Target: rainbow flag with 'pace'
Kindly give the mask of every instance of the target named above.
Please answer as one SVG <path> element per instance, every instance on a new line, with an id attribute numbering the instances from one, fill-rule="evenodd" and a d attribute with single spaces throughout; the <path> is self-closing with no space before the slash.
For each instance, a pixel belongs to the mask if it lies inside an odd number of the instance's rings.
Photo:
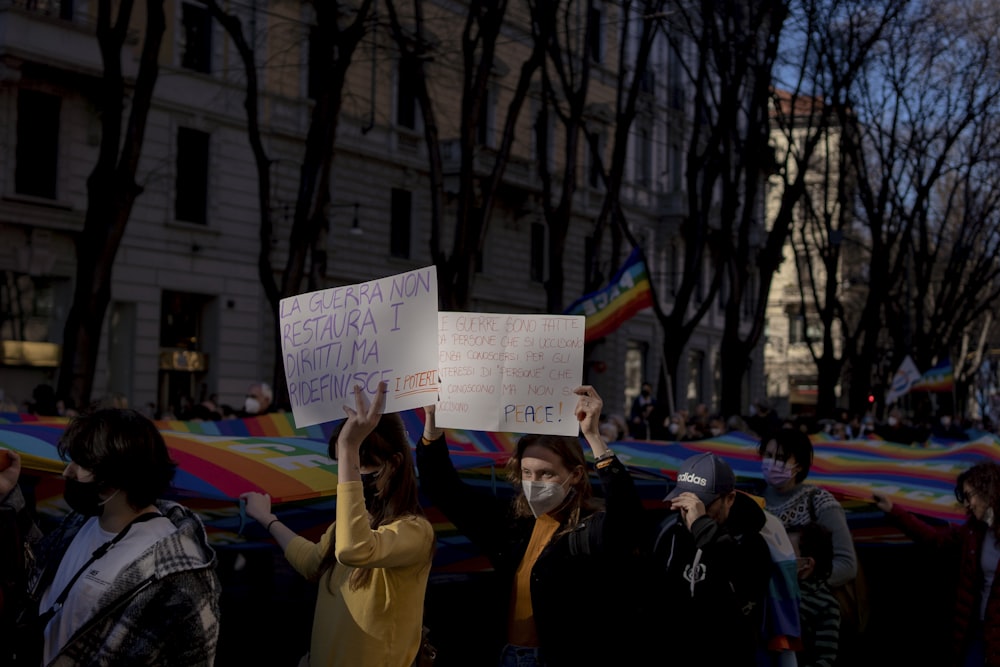
<path id="1" fill-rule="evenodd" d="M 919 380 L 910 387 L 910 392 L 949 392 L 953 390 L 954 386 L 954 373 L 950 358 L 945 358 L 932 368 L 923 374 Z"/>
<path id="2" fill-rule="evenodd" d="M 652 306 L 652 295 L 647 268 L 641 256 L 638 248 L 634 248 L 625 262 L 606 287 L 579 298 L 563 312 L 568 315 L 585 315 L 586 321 L 585 342 L 590 342 L 611 334 L 627 320 L 643 309 Z"/>

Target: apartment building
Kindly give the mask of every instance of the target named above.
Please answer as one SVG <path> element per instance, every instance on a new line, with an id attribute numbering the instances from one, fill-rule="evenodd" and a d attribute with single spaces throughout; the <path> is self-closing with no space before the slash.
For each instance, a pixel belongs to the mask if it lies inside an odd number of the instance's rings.
<path id="1" fill-rule="evenodd" d="M 248 383 L 272 377 L 273 320 L 257 274 L 258 237 L 257 178 L 246 130 L 244 74 L 231 40 L 200 1 L 166 0 L 167 27 L 137 182 L 142 186 L 115 262 L 111 304 L 105 320 L 93 395 L 124 394 L 135 407 L 171 408 L 183 397 L 217 396 L 221 402 L 240 406 Z M 7 400 L 20 404 L 40 382 L 53 384 L 75 276 L 75 244 L 87 207 L 87 177 L 97 158 L 100 124 L 94 93 L 102 65 L 94 34 L 97 0 L 0 0 L 0 276 L 0 336 L 3 346 L 0 386 Z M 431 264 L 428 157 L 419 107 L 382 13 L 353 55 L 338 129 L 321 287 L 360 282 Z M 254 51 L 261 88 L 259 104 L 265 147 L 272 162 L 272 264 L 278 273 L 284 266 L 310 114 L 310 33 L 314 20 L 307 2 L 253 0 L 222 5 L 240 16 Z M 647 254 L 657 296 L 668 306 L 683 256 L 676 234 L 684 211 L 682 127 L 689 109 L 681 75 L 663 38 L 655 45 L 639 114 L 631 132 L 622 203 L 632 229 Z M 537 170 L 540 88 L 537 81 L 516 125 L 515 140 L 473 282 L 469 310 L 489 312 L 542 312 L 545 308 L 547 234 Z M 443 247 L 449 248 L 460 161 L 462 3 L 428 2 L 426 24 L 436 43 L 426 68 L 441 139 L 446 204 Z M 663 340 L 653 315 L 642 312 L 597 346 L 588 362 L 587 377 L 607 399 L 610 412 L 624 412 L 642 381 L 657 379 Z M 596 26 L 583 50 L 593 61 L 588 114 L 599 153 L 609 155 L 620 44 L 626 22 L 617 3 L 602 3 L 580 14 L 578 27 Z M 477 129 L 476 170 L 491 170 L 520 66 L 531 44 L 525 16 L 513 10 L 501 33 L 487 101 Z M 603 201 L 603 187 L 589 150 L 583 146 L 567 247 L 565 305 L 581 295 L 594 222 Z M 722 306 L 711 309 L 690 340 L 675 386 L 676 405 L 717 402 Z M 126 77 L 134 76 L 142 43 L 142 16 L 136 16 L 123 55 Z M 547 158 L 557 174 L 564 145 L 555 116 L 549 115 Z M 750 388 L 760 385 L 763 363 L 751 364 Z M 615 272 L 606 247 L 600 249 L 605 276 Z"/>

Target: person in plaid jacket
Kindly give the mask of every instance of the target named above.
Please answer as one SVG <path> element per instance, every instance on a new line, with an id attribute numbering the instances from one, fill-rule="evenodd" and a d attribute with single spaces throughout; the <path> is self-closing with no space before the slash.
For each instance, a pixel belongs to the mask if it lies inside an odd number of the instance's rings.
<path id="1" fill-rule="evenodd" d="M 69 424 L 58 446 L 61 455 L 70 461 L 64 473 L 67 505 L 73 510 L 55 530 L 33 546 L 34 563 L 29 576 L 29 617 L 37 613 L 35 627 L 40 629 L 39 657 L 22 648 L 16 664 L 38 664 L 63 667 L 79 665 L 213 665 L 218 638 L 220 584 L 215 570 L 216 560 L 199 517 L 180 504 L 159 499 L 167 490 L 176 468 L 155 425 L 137 411 L 125 409 L 102 409 L 82 414 Z M 0 473 L 0 503 L 22 510 L 25 501 L 17 485 L 21 464 L 18 454 L 10 452 L 10 465 Z"/>

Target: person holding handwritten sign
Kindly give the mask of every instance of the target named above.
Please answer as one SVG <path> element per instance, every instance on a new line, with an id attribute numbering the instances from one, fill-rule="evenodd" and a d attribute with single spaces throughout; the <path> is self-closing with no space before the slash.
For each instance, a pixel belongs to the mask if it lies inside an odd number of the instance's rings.
<path id="1" fill-rule="evenodd" d="M 434 532 L 419 506 L 416 480 L 406 431 L 399 414 L 383 414 L 387 384 L 381 382 L 371 404 L 361 386 L 354 387 L 355 407 L 343 406 L 348 418 L 331 434 L 330 456 L 338 461 L 336 520 L 317 543 L 296 534 L 272 513 L 269 495 L 252 492 L 244 494 L 247 514 L 265 526 L 278 542 L 292 567 L 304 576 L 319 582 L 308 660 L 299 664 L 336 667 L 410 667 L 420 646 L 424 596 L 434 548 Z"/>
<path id="2" fill-rule="evenodd" d="M 594 458 L 606 499 L 603 507 L 595 500 L 579 438 L 536 434 L 522 436 L 507 466 L 508 478 L 516 490 L 513 502 L 504 502 L 487 490 L 463 484 L 452 464 L 442 430 L 436 427 L 434 406 L 427 406 L 424 433 L 417 451 L 417 463 L 423 492 L 492 562 L 501 584 L 493 608 L 499 617 L 484 622 L 497 630 L 496 642 L 501 665 L 558 667 L 564 665 L 605 664 L 641 664 L 639 659 L 627 653 L 637 643 L 620 640 L 628 633 L 636 633 L 634 610 L 623 574 L 636 572 L 632 565 L 643 534 L 643 509 L 629 473 L 601 438 L 599 424 L 603 401 L 591 385 L 574 389 L 577 399 L 575 413 Z M 600 639 L 593 641 L 580 634 L 592 621 Z"/>

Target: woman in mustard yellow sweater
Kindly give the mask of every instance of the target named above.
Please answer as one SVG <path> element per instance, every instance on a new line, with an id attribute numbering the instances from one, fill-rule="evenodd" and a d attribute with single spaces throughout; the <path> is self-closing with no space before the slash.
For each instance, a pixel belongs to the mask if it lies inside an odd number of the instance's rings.
<path id="1" fill-rule="evenodd" d="M 289 562 L 301 575 L 319 582 L 308 660 L 302 662 L 313 667 L 410 667 L 420 645 L 424 597 L 435 541 L 432 526 L 424 517 L 417 498 L 417 483 L 406 431 L 398 414 L 382 415 L 385 387 L 383 382 L 370 405 L 360 387 L 355 387 L 355 408 L 345 407 L 348 417 L 331 436 L 330 455 L 338 460 L 338 477 L 336 519 L 317 544 L 296 534 L 272 513 L 269 495 L 251 492 L 243 495 L 248 514 L 266 527 L 284 551 Z"/>

